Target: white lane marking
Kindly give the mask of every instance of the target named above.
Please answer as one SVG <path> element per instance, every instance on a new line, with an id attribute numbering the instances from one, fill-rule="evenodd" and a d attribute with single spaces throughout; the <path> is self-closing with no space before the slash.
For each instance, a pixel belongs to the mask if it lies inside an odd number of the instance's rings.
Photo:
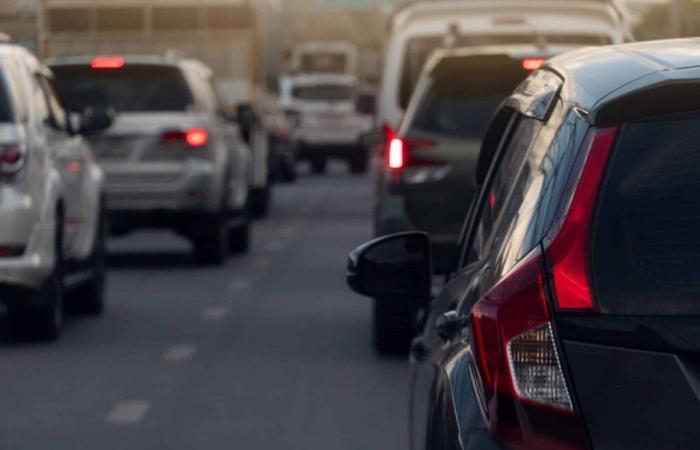
<path id="1" fill-rule="evenodd" d="M 227 316 L 230 312 L 230 308 L 222 306 L 223 307 L 209 307 L 203 310 L 201 317 L 205 321 L 217 321 L 221 320 Z"/>
<path id="2" fill-rule="evenodd" d="M 241 279 L 233 279 L 229 284 L 229 290 L 234 291 L 238 291 L 249 290 L 251 287 L 251 283 L 249 280 Z"/>
<path id="3" fill-rule="evenodd" d="M 253 261 L 253 267 L 258 269 L 265 268 L 269 267 L 270 263 L 269 259 L 265 257 L 256 257 Z"/>
<path id="4" fill-rule="evenodd" d="M 128 401 L 121 401 L 115 405 L 106 418 L 106 423 L 119 424 L 139 424 L 145 416 L 151 407 L 151 403 L 149 401 L 141 400 L 132 400 Z"/>
<path id="5" fill-rule="evenodd" d="M 183 344 L 181 345 L 177 345 L 170 348 L 166 351 L 163 357 L 168 362 L 182 362 L 192 358 L 197 351 L 197 346 L 190 344 Z"/>
<path id="6" fill-rule="evenodd" d="M 268 251 L 275 252 L 282 251 L 285 247 L 284 243 L 280 241 L 270 241 L 266 246 L 266 250 Z"/>

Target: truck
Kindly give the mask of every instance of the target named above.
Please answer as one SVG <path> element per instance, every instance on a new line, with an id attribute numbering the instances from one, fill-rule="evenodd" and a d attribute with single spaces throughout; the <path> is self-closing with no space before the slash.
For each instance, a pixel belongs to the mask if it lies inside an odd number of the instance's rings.
<path id="1" fill-rule="evenodd" d="M 144 0 L 137 2 L 130 0 L 42 0 L 37 15 L 38 37 L 38 51 L 42 57 L 138 55 L 155 55 L 174 54 L 180 57 L 197 59 L 213 69 L 217 87 L 226 109 L 237 106 L 245 136 L 253 153 L 253 162 L 251 172 L 251 208 L 256 216 L 261 217 L 268 213 L 271 201 L 270 166 L 272 160 L 269 131 L 266 126 L 264 112 L 274 96 L 281 64 L 282 12 L 281 0 Z"/>

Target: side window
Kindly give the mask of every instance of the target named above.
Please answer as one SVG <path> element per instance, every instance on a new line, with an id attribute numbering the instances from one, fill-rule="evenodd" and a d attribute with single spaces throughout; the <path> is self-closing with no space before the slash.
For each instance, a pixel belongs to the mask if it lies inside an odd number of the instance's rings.
<path id="1" fill-rule="evenodd" d="M 63 130 L 68 130 L 66 113 L 55 88 L 53 81 L 42 75 L 38 75 L 39 81 L 44 94 L 49 111 L 50 116 L 53 121 L 56 128 Z"/>

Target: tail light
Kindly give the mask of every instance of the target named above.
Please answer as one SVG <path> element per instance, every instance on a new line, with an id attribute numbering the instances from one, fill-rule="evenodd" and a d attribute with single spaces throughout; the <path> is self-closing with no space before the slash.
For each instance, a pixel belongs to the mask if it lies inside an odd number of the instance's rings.
<path id="1" fill-rule="evenodd" d="M 25 153 L 22 147 L 16 144 L 0 144 L 0 175 L 5 178 L 11 178 L 18 174 L 24 166 L 25 158 Z"/>
<path id="2" fill-rule="evenodd" d="M 535 71 L 543 67 L 545 63 L 545 58 L 527 58 L 522 60 L 521 64 L 523 69 L 526 71 L 531 72 Z"/>
<path id="3" fill-rule="evenodd" d="M 576 188 L 562 224 L 548 248 L 548 255 L 552 268 L 557 304 L 561 309 L 576 310 L 592 310 L 594 306 L 589 269 L 588 246 L 597 195 L 617 132 L 617 128 L 600 128 L 591 130 L 584 144 L 586 162 L 576 184 Z"/>
<path id="4" fill-rule="evenodd" d="M 100 57 L 94 58 L 91 62 L 91 69 L 122 69 L 125 65 L 125 61 L 122 57 L 114 56 L 109 57 Z"/>
<path id="5" fill-rule="evenodd" d="M 584 163 L 560 225 L 545 246 L 545 252 L 539 247 L 521 261 L 517 267 L 475 305 L 472 314 L 472 341 L 475 354 L 473 371 L 476 389 L 492 431 L 515 448 L 528 449 L 582 450 L 589 448 L 584 426 L 575 409 L 561 361 L 551 320 L 548 297 L 550 292 L 560 309 L 589 311 L 594 309 L 588 249 L 597 195 L 617 132 L 615 128 L 591 129 L 584 143 Z"/>
<path id="6" fill-rule="evenodd" d="M 180 130 L 173 130 L 164 132 L 161 136 L 161 143 L 166 146 L 186 146 L 190 148 L 200 148 L 206 146 L 209 138 L 207 130 L 203 128 L 196 127 L 190 128 L 184 131 Z"/>
<path id="7" fill-rule="evenodd" d="M 440 161 L 425 160 L 412 155 L 412 152 L 417 149 L 426 149 L 435 147 L 437 143 L 431 140 L 417 139 L 412 139 L 395 136 L 388 142 L 387 161 L 387 167 L 392 170 L 399 172 L 407 167 L 419 167 L 442 166 L 444 163 Z"/>
<path id="8" fill-rule="evenodd" d="M 514 448 L 532 450 L 546 448 L 552 450 L 580 450 L 589 449 L 583 423 L 575 412 L 557 348 L 547 301 L 543 253 L 539 247 L 529 255 L 503 280 L 476 304 L 473 310 L 471 331 L 475 355 L 474 380 L 490 431 Z"/>

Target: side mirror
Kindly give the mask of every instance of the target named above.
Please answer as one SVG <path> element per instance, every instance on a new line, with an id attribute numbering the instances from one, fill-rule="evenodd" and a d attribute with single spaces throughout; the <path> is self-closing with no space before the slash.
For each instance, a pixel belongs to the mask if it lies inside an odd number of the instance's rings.
<path id="1" fill-rule="evenodd" d="M 111 108 L 89 107 L 84 110 L 81 116 L 79 130 L 80 134 L 86 134 L 86 135 L 99 133 L 112 126 L 116 116 L 115 110 Z"/>
<path id="2" fill-rule="evenodd" d="M 360 295 L 377 298 L 396 297 L 408 298 L 416 303 L 429 302 L 431 293 L 432 281 L 431 243 L 428 234 L 420 232 L 407 232 L 380 238 L 369 242 L 361 246 L 350 254 L 348 262 L 347 282 L 351 289 Z"/>

